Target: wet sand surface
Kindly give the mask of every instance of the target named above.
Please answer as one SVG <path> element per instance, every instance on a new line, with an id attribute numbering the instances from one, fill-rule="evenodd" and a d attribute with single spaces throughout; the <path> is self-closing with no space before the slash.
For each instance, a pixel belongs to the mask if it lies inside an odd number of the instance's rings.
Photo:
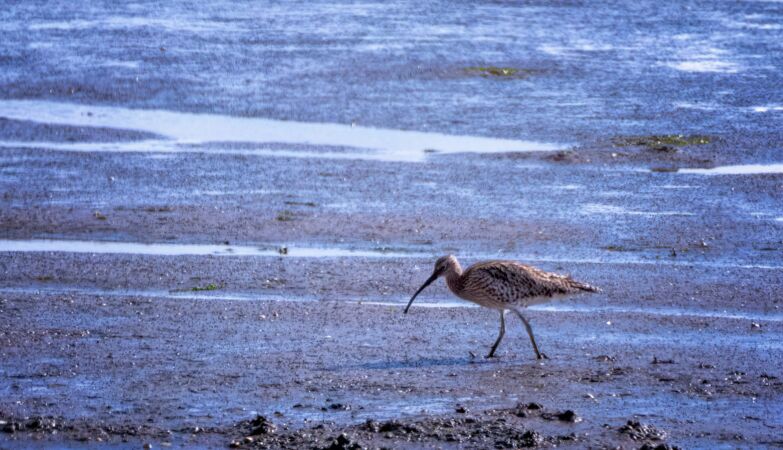
<path id="1" fill-rule="evenodd" d="M 0 448 L 326 448 L 657 448 L 783 448 L 783 169 L 781 165 L 781 3 L 682 4 L 699 15 L 656 4 L 607 6 L 486 3 L 471 6 L 390 4 L 351 3 L 227 5 L 218 2 L 199 10 L 174 2 L 162 9 L 143 4 L 74 7 L 52 1 L 49 8 L 0 10 L 0 78 Z M 512 316 L 496 358 L 484 359 L 497 334 L 498 314 L 459 301 L 437 282 L 403 315 L 404 303 L 431 272 L 436 257 L 452 252 L 466 265 L 484 259 L 516 259 L 600 286 L 603 292 L 531 307 L 527 313 L 547 360 L 537 361 L 521 323 Z M 311 33 L 300 25 L 317 17 L 323 24 Z M 511 76 L 492 75 L 493 66 L 515 68 Z"/>

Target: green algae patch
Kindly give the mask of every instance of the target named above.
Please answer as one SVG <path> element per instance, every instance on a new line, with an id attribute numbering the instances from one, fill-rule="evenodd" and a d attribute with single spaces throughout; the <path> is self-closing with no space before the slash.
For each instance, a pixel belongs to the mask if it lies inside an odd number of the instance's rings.
<path id="1" fill-rule="evenodd" d="M 465 68 L 464 70 L 466 74 L 485 77 L 512 78 L 524 78 L 535 74 L 537 71 L 533 69 L 524 69 L 509 67 L 485 66 L 474 66 Z"/>
<path id="2" fill-rule="evenodd" d="M 675 135 L 663 135 L 633 136 L 617 137 L 612 140 L 614 147 L 635 146 L 642 146 L 652 149 L 666 151 L 670 148 L 675 147 L 681 147 L 710 144 L 716 140 L 714 137 L 703 135 L 686 135 L 679 134 Z"/>
<path id="3" fill-rule="evenodd" d="M 212 291 L 217 290 L 222 288 L 222 285 L 218 285 L 214 283 L 210 283 L 204 286 L 199 286 L 193 287 L 189 290 L 196 292 L 205 291 Z"/>
<path id="4" fill-rule="evenodd" d="M 293 212 L 288 210 L 283 210 L 278 213 L 275 220 L 283 222 L 292 221 L 296 218 Z"/>

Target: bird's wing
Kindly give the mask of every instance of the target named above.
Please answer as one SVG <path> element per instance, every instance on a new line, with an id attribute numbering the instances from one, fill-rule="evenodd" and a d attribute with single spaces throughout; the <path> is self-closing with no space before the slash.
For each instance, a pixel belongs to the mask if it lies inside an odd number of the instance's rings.
<path id="1" fill-rule="evenodd" d="M 527 299 L 539 297 L 553 297 L 577 292 L 581 290 L 580 284 L 569 277 L 544 271 L 536 268 L 513 261 L 492 261 L 476 264 L 468 269 L 469 274 L 466 278 L 465 290 L 475 292 L 482 291 L 487 295 L 508 301 L 523 301 Z"/>

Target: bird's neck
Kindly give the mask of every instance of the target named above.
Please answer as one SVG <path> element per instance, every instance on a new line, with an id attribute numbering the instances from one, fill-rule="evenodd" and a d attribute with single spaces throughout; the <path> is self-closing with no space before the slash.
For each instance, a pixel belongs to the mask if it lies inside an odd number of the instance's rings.
<path id="1" fill-rule="evenodd" d="M 461 279 L 462 271 L 461 267 L 458 265 L 446 273 L 445 277 L 447 285 L 452 292 L 456 294 L 461 291 Z"/>

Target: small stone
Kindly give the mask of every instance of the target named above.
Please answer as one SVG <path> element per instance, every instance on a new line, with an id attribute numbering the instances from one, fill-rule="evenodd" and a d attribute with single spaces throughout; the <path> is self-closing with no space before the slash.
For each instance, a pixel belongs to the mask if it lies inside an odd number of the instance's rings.
<path id="1" fill-rule="evenodd" d="M 760 330 L 762 325 L 756 322 L 752 322 L 751 325 L 751 330 Z"/>
<path id="2" fill-rule="evenodd" d="M 455 412 L 462 414 L 464 414 L 468 412 L 468 409 L 461 405 L 459 405 L 455 408 Z"/>
<path id="3" fill-rule="evenodd" d="M 364 426 L 367 430 L 372 432 L 377 433 L 380 431 L 380 427 L 378 423 L 370 419 L 369 419 L 365 422 Z"/>
<path id="4" fill-rule="evenodd" d="M 534 431 L 528 430 L 523 434 L 519 440 L 522 447 L 536 447 L 540 445 L 544 440 L 542 436 L 538 433 Z"/>
<path id="5" fill-rule="evenodd" d="M 651 425 L 643 424 L 637 421 L 628 420 L 626 424 L 619 429 L 620 433 L 627 434 L 635 441 L 654 440 L 664 440 L 667 434 L 663 431 L 658 429 Z"/>
<path id="6" fill-rule="evenodd" d="M 655 356 L 654 356 L 652 361 L 651 364 L 674 364 L 674 360 L 672 359 L 659 359 Z"/>
<path id="7" fill-rule="evenodd" d="M 270 421 L 263 416 L 258 415 L 250 424 L 253 426 L 253 430 L 251 431 L 251 435 L 258 435 L 271 434 L 276 432 L 276 426 Z"/>
<path id="8" fill-rule="evenodd" d="M 581 417 L 579 417 L 574 411 L 570 410 L 567 410 L 563 412 L 558 414 L 557 413 L 557 418 L 562 421 L 574 423 L 577 423 L 582 421 Z"/>
<path id="9" fill-rule="evenodd" d="M 361 445 L 357 443 L 352 441 L 345 433 L 341 433 L 338 437 L 334 439 L 328 447 L 324 447 L 324 450 L 358 450 L 363 449 Z"/>
<path id="10" fill-rule="evenodd" d="M 650 443 L 645 443 L 638 449 L 641 450 L 676 450 L 679 448 L 677 447 L 673 446 L 663 443 L 659 443 L 661 444 L 654 445 Z"/>

